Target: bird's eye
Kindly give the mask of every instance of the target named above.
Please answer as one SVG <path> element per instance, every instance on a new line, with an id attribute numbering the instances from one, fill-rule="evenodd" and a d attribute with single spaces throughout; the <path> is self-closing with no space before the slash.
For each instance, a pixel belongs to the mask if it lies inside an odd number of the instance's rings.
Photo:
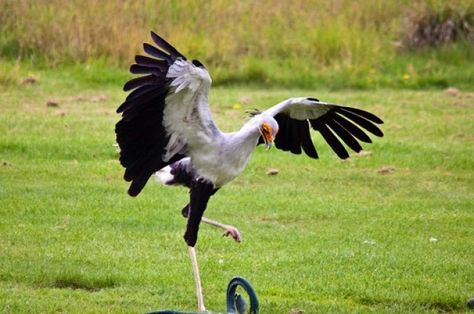
<path id="1" fill-rule="evenodd" d="M 319 102 L 319 99 L 315 98 L 307 98 L 307 100 L 318 102 Z"/>

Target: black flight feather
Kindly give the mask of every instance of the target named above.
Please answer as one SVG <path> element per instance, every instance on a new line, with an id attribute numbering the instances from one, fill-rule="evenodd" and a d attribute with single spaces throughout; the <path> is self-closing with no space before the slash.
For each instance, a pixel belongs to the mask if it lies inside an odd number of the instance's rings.
<path id="1" fill-rule="evenodd" d="M 295 154 L 301 154 L 301 148 L 299 135 L 297 121 L 293 120 L 295 119 L 290 119 L 289 122 L 290 129 L 291 134 L 291 138 L 289 143 L 290 145 L 290 151 Z"/>
<path id="2" fill-rule="evenodd" d="M 171 65 L 174 61 L 176 58 L 173 59 L 172 56 L 171 56 L 166 53 L 147 43 L 144 43 L 143 46 L 145 52 L 150 55 L 159 59 L 165 60 L 166 61 Z"/>
<path id="3" fill-rule="evenodd" d="M 124 112 L 130 110 L 136 111 L 138 109 L 140 110 L 145 107 L 154 105 L 149 102 L 156 103 L 160 100 L 164 100 L 164 95 L 168 92 L 168 88 L 161 86 L 153 86 L 143 86 L 135 90 L 129 95 L 124 103 L 119 107 L 118 112 Z M 127 118 L 126 116 L 123 117 Z"/>
<path id="4" fill-rule="evenodd" d="M 130 67 L 129 71 L 134 74 L 154 74 L 157 76 L 164 76 L 160 73 L 160 69 L 148 66 L 145 66 L 137 64 L 132 64 Z"/>
<path id="5" fill-rule="evenodd" d="M 345 118 L 335 113 L 331 113 L 330 117 L 344 128 L 355 137 L 359 140 L 366 143 L 372 143 L 372 140 L 367 136 L 363 130 L 362 130 L 356 125 Z"/>
<path id="6" fill-rule="evenodd" d="M 300 141 L 301 146 L 306 154 L 309 157 L 317 159 L 318 155 L 311 139 L 309 124 L 307 120 L 305 121 L 301 121 L 297 120 L 298 126 L 298 130 Z"/>
<path id="7" fill-rule="evenodd" d="M 138 55 L 136 56 L 135 57 L 135 62 L 139 65 L 156 68 L 162 70 L 160 71 L 165 72 L 167 71 L 169 66 L 167 61 L 155 59 L 146 56 Z"/>
<path id="8" fill-rule="evenodd" d="M 140 97 L 142 97 L 138 100 L 142 103 L 145 101 L 145 97 L 143 97 L 147 94 L 150 94 L 154 92 L 155 92 L 156 88 L 155 86 L 143 86 L 139 88 L 132 91 L 126 98 L 126 102 L 130 102 L 130 103 Z"/>
<path id="9" fill-rule="evenodd" d="M 124 91 L 129 91 L 141 86 L 148 85 L 156 85 L 160 83 L 164 80 L 158 78 L 154 75 L 150 74 L 150 75 L 139 77 L 132 79 L 127 82 L 126 83 L 123 88 Z"/>
<path id="10" fill-rule="evenodd" d="M 320 132 L 323 137 L 333 150 L 341 159 L 345 159 L 349 157 L 349 155 L 347 151 L 337 138 L 329 129 L 324 122 L 319 119 L 315 119 L 317 120 L 310 120 L 311 126 L 316 130 Z"/>
<path id="11" fill-rule="evenodd" d="M 275 140 L 274 140 L 276 148 L 286 151 L 290 151 L 291 133 L 290 135 L 291 130 L 289 126 L 290 122 L 290 118 L 287 115 L 283 114 L 278 114 L 274 117 L 277 122 L 279 126 L 279 131 L 276 136 Z"/>
<path id="12" fill-rule="evenodd" d="M 346 130 L 336 122 L 332 120 L 328 119 L 326 119 L 326 123 L 330 128 L 335 133 L 339 136 L 339 138 L 343 140 L 345 144 L 347 144 L 350 148 L 356 152 L 361 152 L 362 148 L 355 138 Z"/>
<path id="13" fill-rule="evenodd" d="M 374 135 L 381 137 L 383 136 L 383 132 L 374 124 L 370 121 L 361 116 L 358 115 L 350 111 L 334 109 L 337 112 L 342 115 L 343 115 L 351 120 Z"/>
<path id="14" fill-rule="evenodd" d="M 340 106 L 337 106 L 336 112 L 337 111 L 339 111 L 339 109 L 347 111 L 349 111 L 365 118 L 375 123 L 379 124 L 383 124 L 383 122 L 380 118 L 373 114 L 364 110 L 356 108 Z"/>
<path id="15" fill-rule="evenodd" d="M 168 42 L 152 31 L 151 32 L 151 36 L 154 42 L 162 49 L 167 52 L 176 59 L 177 57 L 181 57 L 184 61 L 187 58 L 178 51 L 171 45 Z"/>

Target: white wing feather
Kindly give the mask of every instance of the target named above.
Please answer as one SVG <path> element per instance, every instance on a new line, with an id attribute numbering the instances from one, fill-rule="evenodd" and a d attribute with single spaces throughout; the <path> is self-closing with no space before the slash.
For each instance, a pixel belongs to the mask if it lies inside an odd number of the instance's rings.
<path id="1" fill-rule="evenodd" d="M 217 128 L 212 120 L 209 108 L 208 99 L 208 94 L 212 80 L 207 70 L 182 59 L 178 58 L 170 67 L 167 73 L 166 77 L 171 80 L 170 86 L 172 87 L 168 95 L 165 100 L 166 105 L 164 109 L 163 122 L 165 128 L 170 137 L 163 160 L 167 161 L 178 153 L 184 153 L 187 146 L 208 145 L 213 142 L 213 137 Z"/>
<path id="2" fill-rule="evenodd" d="M 299 120 L 316 119 L 322 116 L 328 112 L 334 105 L 329 103 L 312 100 L 308 97 L 299 97 L 295 98 L 290 98 L 264 111 L 263 114 L 275 117 L 279 113 L 283 113 L 289 115 L 291 118 Z"/>

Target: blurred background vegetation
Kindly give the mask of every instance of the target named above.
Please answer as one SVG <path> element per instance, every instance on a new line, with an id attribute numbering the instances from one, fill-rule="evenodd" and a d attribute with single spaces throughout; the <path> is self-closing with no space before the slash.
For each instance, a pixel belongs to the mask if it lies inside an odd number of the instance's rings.
<path id="1" fill-rule="evenodd" d="M 0 85 L 17 84 L 25 73 L 39 68 L 54 70 L 72 67 L 77 79 L 87 80 L 95 75 L 94 83 L 121 82 L 127 78 L 126 68 L 141 49 L 141 42 L 149 41 L 149 31 L 153 30 L 168 40 L 190 58 L 200 59 L 210 71 L 215 84 L 260 84 L 264 86 L 314 88 L 443 88 L 450 86 L 472 90 L 474 85 L 474 0 L 435 1 L 375 0 L 354 1 L 350 0 L 248 1 L 217 0 L 213 1 L 97 0 L 0 0 Z M 95 74 L 83 73 L 87 69 Z"/>

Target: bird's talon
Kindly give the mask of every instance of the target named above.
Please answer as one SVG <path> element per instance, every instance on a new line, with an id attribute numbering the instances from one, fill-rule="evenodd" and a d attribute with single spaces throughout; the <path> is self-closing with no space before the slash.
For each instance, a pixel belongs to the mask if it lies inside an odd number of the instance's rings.
<path id="1" fill-rule="evenodd" d="M 241 238 L 240 233 L 237 228 L 231 226 L 227 226 L 223 235 L 224 236 L 231 236 L 235 241 L 240 243 L 241 242 Z"/>

